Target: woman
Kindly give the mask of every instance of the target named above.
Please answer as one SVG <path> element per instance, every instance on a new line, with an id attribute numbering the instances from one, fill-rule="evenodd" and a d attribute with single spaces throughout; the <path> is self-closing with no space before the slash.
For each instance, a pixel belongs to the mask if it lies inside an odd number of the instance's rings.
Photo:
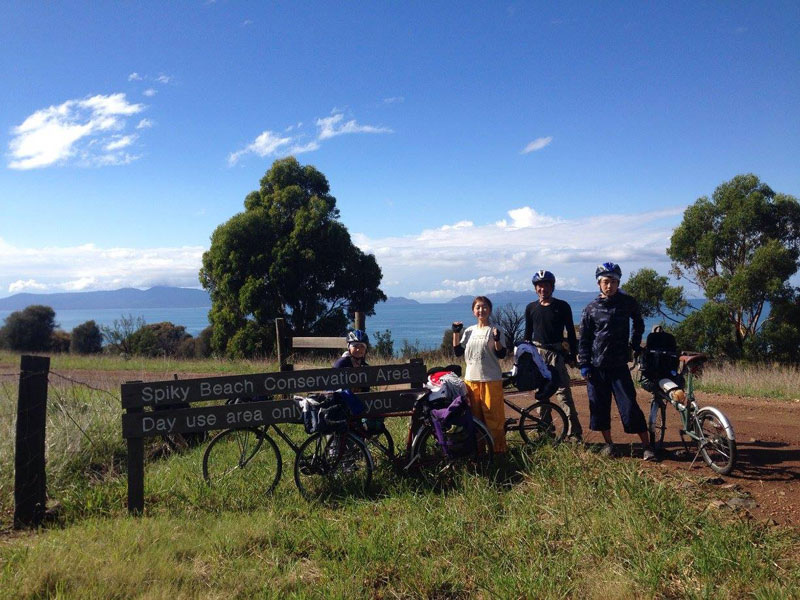
<path id="1" fill-rule="evenodd" d="M 453 322 L 453 345 L 456 356 L 465 356 L 466 367 L 465 382 L 471 393 L 471 404 L 473 415 L 485 423 L 494 439 L 494 453 L 504 453 L 507 449 L 504 426 L 505 422 L 505 415 L 503 397 L 502 372 L 499 360 L 507 355 L 499 330 L 490 326 L 489 320 L 492 312 L 492 302 L 484 296 L 477 296 L 472 303 L 472 310 L 478 323 L 463 330 L 463 322 Z"/>

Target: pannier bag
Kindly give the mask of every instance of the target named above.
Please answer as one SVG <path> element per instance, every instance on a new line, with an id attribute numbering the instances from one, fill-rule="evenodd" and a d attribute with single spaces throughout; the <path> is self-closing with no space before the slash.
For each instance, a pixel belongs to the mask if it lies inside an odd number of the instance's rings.
<path id="1" fill-rule="evenodd" d="M 438 442 L 446 456 L 453 458 L 474 454 L 476 447 L 476 433 L 471 411 L 467 397 L 459 395 L 444 408 L 432 409 L 430 413 L 435 435 Z"/>
<path id="2" fill-rule="evenodd" d="M 425 386 L 431 390 L 425 410 L 429 412 L 437 441 L 447 456 L 453 458 L 474 453 L 476 446 L 476 434 L 469 402 L 468 390 L 465 383 L 454 373 L 450 371 L 438 371 L 430 374 Z"/>
<path id="3" fill-rule="evenodd" d="M 302 411 L 304 428 L 307 434 L 320 433 L 329 433 L 347 430 L 347 421 L 349 414 L 361 414 L 365 409 L 363 404 L 350 390 L 340 390 L 332 393 L 318 394 L 298 398 L 298 403 Z"/>

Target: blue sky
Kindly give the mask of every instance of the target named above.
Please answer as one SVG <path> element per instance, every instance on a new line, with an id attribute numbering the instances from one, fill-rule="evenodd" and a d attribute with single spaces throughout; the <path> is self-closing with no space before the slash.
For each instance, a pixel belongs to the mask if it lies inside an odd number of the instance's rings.
<path id="1" fill-rule="evenodd" d="M 541 267 L 554 271 L 562 288 L 593 289 L 594 266 L 605 259 L 620 262 L 626 273 L 648 265 L 666 274 L 669 264 L 664 251 L 685 207 L 738 173 L 754 172 L 775 190 L 800 197 L 800 10 L 798 2 L 368 3 L 218 2 L 58 3 L 10 2 L 0 4 L 0 143 L 0 294 L 145 287 L 162 284 L 196 287 L 201 256 L 215 227 L 243 209 L 242 201 L 275 159 L 291 154 L 324 172 L 355 244 L 375 255 L 384 272 L 383 291 L 424 301 L 443 301 L 457 295 L 530 288 L 530 274 Z"/>

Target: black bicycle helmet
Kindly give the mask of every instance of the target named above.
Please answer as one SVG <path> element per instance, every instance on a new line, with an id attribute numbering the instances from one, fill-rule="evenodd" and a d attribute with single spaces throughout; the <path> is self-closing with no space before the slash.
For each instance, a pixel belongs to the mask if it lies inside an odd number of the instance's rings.
<path id="1" fill-rule="evenodd" d="M 597 266 L 595 274 L 597 280 L 603 277 L 613 278 L 611 279 L 621 280 L 622 274 L 621 268 L 618 264 L 611 262 L 606 262 Z"/>
<path id="2" fill-rule="evenodd" d="M 553 273 L 549 271 L 543 269 L 536 272 L 532 277 L 532 282 L 534 286 L 538 283 L 543 282 L 550 282 L 555 286 L 555 277 Z"/>

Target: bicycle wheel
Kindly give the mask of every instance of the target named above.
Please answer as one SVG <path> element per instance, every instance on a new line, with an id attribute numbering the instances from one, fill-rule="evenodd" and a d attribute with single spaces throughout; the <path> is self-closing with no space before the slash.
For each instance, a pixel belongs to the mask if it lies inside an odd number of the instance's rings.
<path id="1" fill-rule="evenodd" d="M 363 440 L 349 432 L 329 434 L 315 434 L 308 438 L 300 447 L 295 458 L 294 471 L 295 482 L 302 496 L 309 500 L 316 500 L 345 495 L 362 495 L 369 490 L 374 466 L 371 454 Z"/>
<path id="2" fill-rule="evenodd" d="M 695 425 L 699 430 L 695 432 L 699 438 L 701 456 L 711 469 L 720 474 L 727 475 L 733 470 L 736 460 L 736 443 L 726 418 L 708 407 L 697 410 Z"/>
<path id="3" fill-rule="evenodd" d="M 658 449 L 662 448 L 665 434 L 666 424 L 666 406 L 664 401 L 659 398 L 654 397 L 651 402 L 650 413 L 648 423 L 649 440 L 651 447 Z"/>
<path id="4" fill-rule="evenodd" d="M 439 491 L 453 487 L 461 473 L 466 473 L 487 476 L 490 472 L 493 461 L 493 442 L 492 437 L 485 424 L 473 417 L 476 436 L 476 445 L 474 451 L 462 456 L 455 457 L 447 456 L 438 441 L 431 426 L 427 424 L 421 426 L 414 440 L 412 447 L 412 461 L 422 479 L 435 490 Z"/>
<path id="5" fill-rule="evenodd" d="M 364 439 L 373 457 L 377 454 L 390 461 L 394 460 L 395 452 L 395 447 L 393 439 L 390 433 L 384 426 L 382 431 L 372 434 L 365 435 Z"/>
<path id="6" fill-rule="evenodd" d="M 565 412 L 558 406 L 549 402 L 537 402 L 523 411 L 519 420 L 518 431 L 525 444 L 540 445 L 547 444 L 556 446 L 565 438 L 568 428 L 568 422 Z"/>
<path id="7" fill-rule="evenodd" d="M 202 467 L 203 477 L 208 484 L 215 487 L 228 486 L 236 494 L 271 493 L 279 482 L 282 471 L 282 460 L 280 452 L 274 440 L 263 429 L 255 428 L 229 429 L 217 434 L 211 441 L 204 452 Z"/>

